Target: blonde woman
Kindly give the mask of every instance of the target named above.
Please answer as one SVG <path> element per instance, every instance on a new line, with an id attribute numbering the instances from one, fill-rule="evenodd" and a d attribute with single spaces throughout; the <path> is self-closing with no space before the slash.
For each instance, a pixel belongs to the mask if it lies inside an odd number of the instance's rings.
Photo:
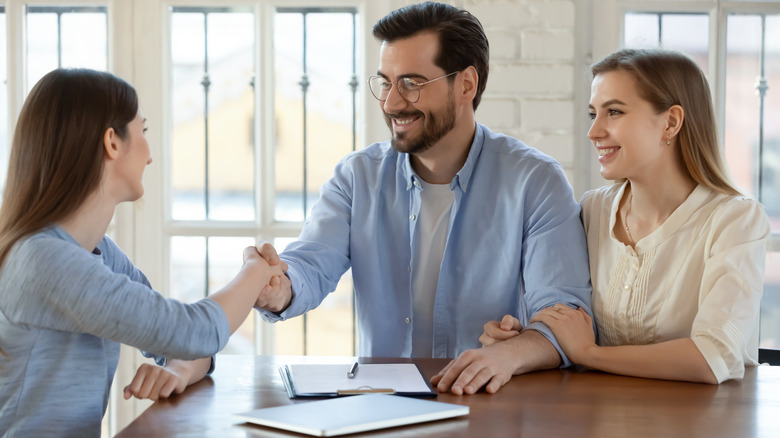
<path id="1" fill-rule="evenodd" d="M 573 363 L 612 373 L 651 378 L 713 383 L 743 377 L 745 366 L 757 365 L 759 309 L 763 287 L 766 241 L 771 231 L 763 207 L 756 201 L 740 194 L 728 180 L 719 148 L 709 88 L 705 76 L 692 60 L 676 51 L 625 49 L 610 55 L 592 67 L 593 79 L 589 109 L 593 122 L 588 135 L 598 153 L 602 176 L 616 183 L 588 192 L 582 197 L 583 219 L 587 234 L 593 294 L 592 303 L 598 334 L 597 344 L 590 317 L 581 310 L 560 304 L 542 310 L 531 319 L 548 325 Z M 511 337 L 517 329 L 517 321 L 507 316 L 501 321 L 486 324 L 482 340 L 486 345 Z"/>

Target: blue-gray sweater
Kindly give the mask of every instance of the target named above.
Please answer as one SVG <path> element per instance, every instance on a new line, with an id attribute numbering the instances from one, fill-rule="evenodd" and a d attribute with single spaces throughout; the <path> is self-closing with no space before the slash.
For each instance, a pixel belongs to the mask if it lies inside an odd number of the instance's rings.
<path id="1" fill-rule="evenodd" d="M 10 253 L 0 275 L 0 345 L 6 356 L 0 355 L 0 433 L 3 437 L 18 436 L 99 436 L 101 420 L 105 412 L 111 385 L 117 365 L 121 343 L 139 348 L 159 357 L 193 359 L 213 355 L 225 346 L 230 334 L 228 321 L 220 306 L 213 300 L 205 299 L 193 304 L 186 304 L 164 297 L 150 288 L 148 281 L 113 241 L 106 236 L 92 253 L 84 249 L 62 229 L 56 227 L 41 232 L 19 242 Z"/>

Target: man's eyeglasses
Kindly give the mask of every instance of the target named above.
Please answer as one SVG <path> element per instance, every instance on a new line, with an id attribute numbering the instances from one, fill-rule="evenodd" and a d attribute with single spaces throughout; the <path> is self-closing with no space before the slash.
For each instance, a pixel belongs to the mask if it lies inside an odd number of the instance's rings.
<path id="1" fill-rule="evenodd" d="M 390 81 L 383 77 L 375 75 L 368 78 L 368 84 L 372 94 L 378 101 L 385 101 L 390 92 L 393 84 L 396 84 L 398 92 L 404 99 L 410 103 L 416 103 L 420 97 L 420 88 L 425 85 L 449 76 L 459 73 L 459 70 L 422 83 L 417 83 L 414 79 L 408 78 L 403 78 L 396 81 Z"/>

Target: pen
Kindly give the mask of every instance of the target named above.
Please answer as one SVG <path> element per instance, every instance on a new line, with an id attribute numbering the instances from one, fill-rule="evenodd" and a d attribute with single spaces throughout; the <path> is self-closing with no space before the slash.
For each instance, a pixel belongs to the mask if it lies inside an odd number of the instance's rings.
<path id="1" fill-rule="evenodd" d="M 353 378 L 356 374 L 357 372 L 358 362 L 354 362 L 354 363 L 348 371 L 347 373 L 347 377 L 349 378 Z"/>

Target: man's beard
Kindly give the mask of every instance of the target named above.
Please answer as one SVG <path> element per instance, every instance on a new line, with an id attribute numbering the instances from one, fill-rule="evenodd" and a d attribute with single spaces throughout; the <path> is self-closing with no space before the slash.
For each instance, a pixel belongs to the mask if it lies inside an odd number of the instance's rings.
<path id="1" fill-rule="evenodd" d="M 386 113 L 385 118 L 393 136 L 391 143 L 392 147 L 399 152 L 413 154 L 418 154 L 430 148 L 455 127 L 455 111 L 453 102 L 450 98 L 445 108 L 438 114 L 430 113 L 424 120 L 423 130 L 419 137 L 415 139 L 404 138 L 410 133 L 402 132 L 397 134 L 392 132 L 392 119 Z M 413 114 L 403 113 L 393 116 L 398 118 L 402 118 Z"/>

